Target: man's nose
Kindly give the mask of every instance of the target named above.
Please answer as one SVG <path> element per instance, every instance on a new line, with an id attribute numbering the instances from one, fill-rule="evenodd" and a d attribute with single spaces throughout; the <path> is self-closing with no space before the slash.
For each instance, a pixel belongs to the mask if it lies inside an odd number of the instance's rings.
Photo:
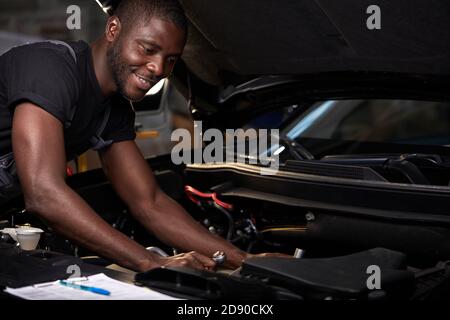
<path id="1" fill-rule="evenodd" d="M 164 75 L 164 66 L 163 59 L 156 57 L 155 58 L 148 62 L 146 66 L 149 71 L 155 76 L 158 77 L 160 77 Z"/>

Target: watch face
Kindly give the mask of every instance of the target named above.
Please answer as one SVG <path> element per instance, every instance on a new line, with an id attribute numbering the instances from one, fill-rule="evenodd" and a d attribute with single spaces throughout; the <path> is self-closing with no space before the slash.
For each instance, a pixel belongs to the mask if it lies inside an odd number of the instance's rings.
<path id="1" fill-rule="evenodd" d="M 225 261 L 226 257 L 225 253 L 221 251 L 217 251 L 213 256 L 212 258 L 216 263 L 217 264 L 223 264 Z"/>

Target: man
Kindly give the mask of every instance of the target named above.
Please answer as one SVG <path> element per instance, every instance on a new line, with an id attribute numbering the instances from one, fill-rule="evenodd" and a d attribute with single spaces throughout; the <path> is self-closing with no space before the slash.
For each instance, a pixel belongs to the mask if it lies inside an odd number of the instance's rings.
<path id="1" fill-rule="evenodd" d="M 213 253 L 219 250 L 226 252 L 228 266 L 232 268 L 240 265 L 246 254 L 221 238 L 211 234 L 188 215 L 182 208 L 159 189 L 152 173 L 134 141 L 134 113 L 131 106 L 114 104 L 118 92 L 129 101 L 139 101 L 156 82 L 170 74 L 186 43 L 186 22 L 183 12 L 176 0 L 123 0 L 107 23 L 104 35 L 90 46 L 82 41 L 70 43 L 71 49 L 59 44 L 44 42 L 14 48 L 0 57 L 0 140 L 1 154 L 13 153 L 27 210 L 36 214 L 45 221 L 57 232 L 104 257 L 133 270 L 142 271 L 161 266 L 188 266 L 196 268 L 214 268 Z M 93 145 L 96 140 L 104 171 L 118 194 L 128 206 L 135 218 L 164 242 L 185 251 L 196 250 L 171 257 L 159 257 L 114 229 L 96 214 L 65 182 L 66 162 L 74 155 L 83 153 Z M 108 121 L 100 137 L 96 136 L 108 109 L 111 105 Z"/>

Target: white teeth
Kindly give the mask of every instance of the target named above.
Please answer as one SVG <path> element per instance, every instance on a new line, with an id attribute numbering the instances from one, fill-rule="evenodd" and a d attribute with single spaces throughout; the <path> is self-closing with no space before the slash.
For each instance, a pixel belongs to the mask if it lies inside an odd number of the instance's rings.
<path id="1" fill-rule="evenodd" d="M 137 77 L 140 81 L 141 82 L 144 84 L 149 84 L 149 81 L 146 80 L 137 75 L 136 74 Z"/>

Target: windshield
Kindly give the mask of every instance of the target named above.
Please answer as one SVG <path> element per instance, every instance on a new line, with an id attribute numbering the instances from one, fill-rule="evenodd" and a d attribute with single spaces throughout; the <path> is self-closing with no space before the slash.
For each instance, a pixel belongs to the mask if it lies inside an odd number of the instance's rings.
<path id="1" fill-rule="evenodd" d="M 450 102 L 391 99 L 349 99 L 347 100 L 329 100 L 316 102 L 302 108 L 301 114 L 293 113 L 280 127 L 280 135 L 288 141 L 293 141 L 304 147 L 318 159 L 331 155 L 339 155 L 389 153 L 399 154 L 406 153 L 418 153 L 437 154 L 444 156 L 450 156 Z"/>
<path id="2" fill-rule="evenodd" d="M 253 119 L 247 126 L 253 128 L 278 128 L 280 132 L 280 143 L 266 152 L 280 155 L 280 164 L 290 167 L 297 161 L 295 170 L 304 172 L 304 160 L 316 163 L 315 171 L 321 164 L 343 165 L 369 168 L 378 174 L 381 180 L 419 184 L 450 186 L 450 102 L 396 99 L 347 99 L 345 100 L 327 100 L 293 105 L 270 112 Z M 336 177 L 336 172 L 328 166 L 326 174 Z"/>
<path id="3" fill-rule="evenodd" d="M 311 108 L 292 123 L 291 127 L 286 132 L 286 136 L 291 140 L 302 138 L 312 138 L 368 142 L 379 142 L 424 145 L 450 145 L 450 103 L 444 102 L 404 100 L 329 100 L 314 104 Z"/>

